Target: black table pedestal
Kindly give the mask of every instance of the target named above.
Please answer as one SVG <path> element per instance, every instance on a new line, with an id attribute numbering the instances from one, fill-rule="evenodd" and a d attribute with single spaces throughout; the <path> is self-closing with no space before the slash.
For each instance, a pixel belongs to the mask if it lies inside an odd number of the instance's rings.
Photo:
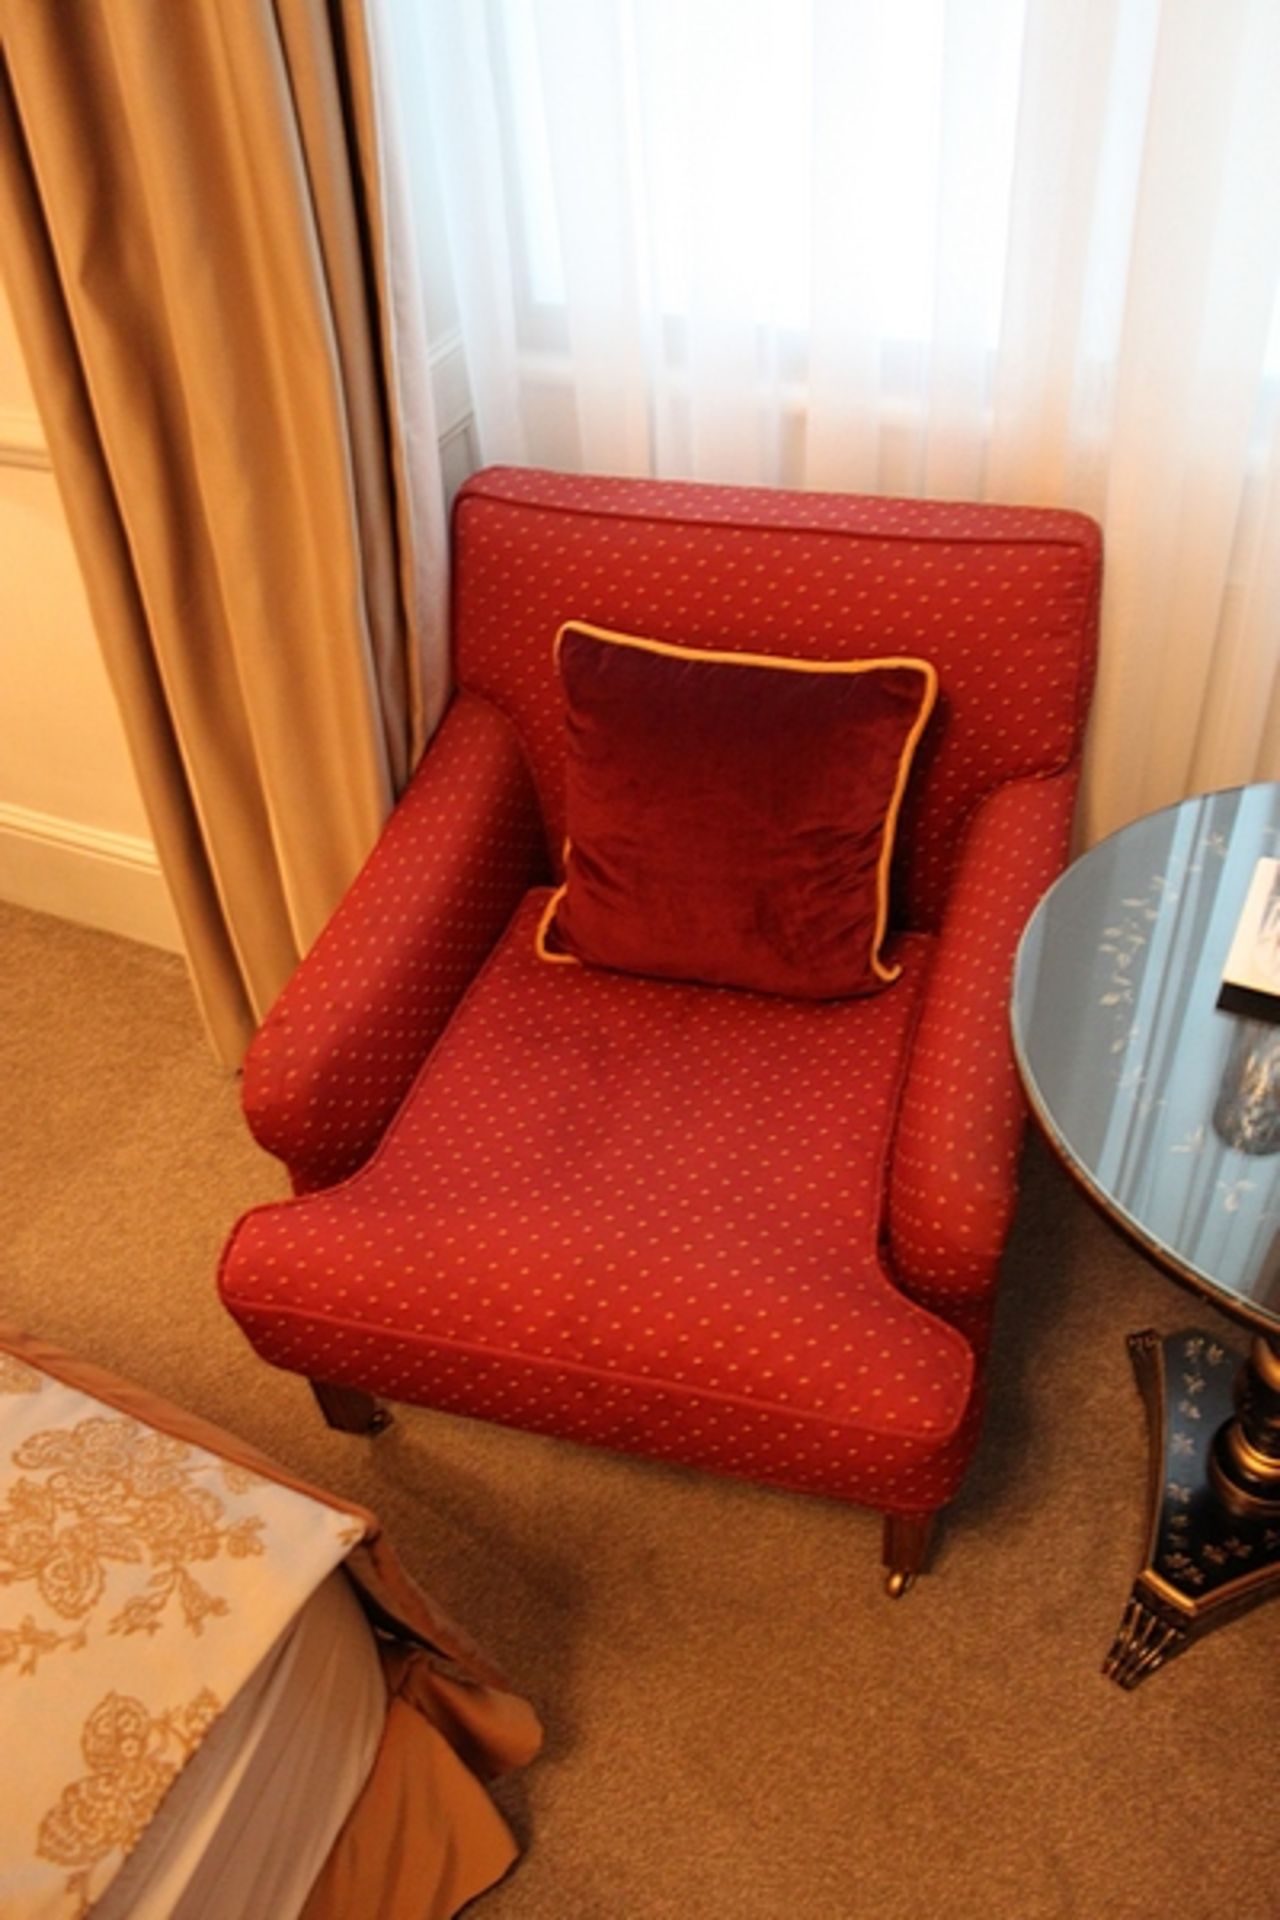
<path id="1" fill-rule="evenodd" d="M 1280 1349 L 1259 1335 L 1244 1362 L 1210 1334 L 1195 1328 L 1163 1338 L 1151 1330 L 1128 1336 L 1130 1355 L 1148 1413 L 1151 1468 L 1146 1559 L 1134 1582 L 1121 1626 L 1103 1667 L 1104 1674 L 1130 1690 L 1189 1644 L 1280 1590 Z"/>

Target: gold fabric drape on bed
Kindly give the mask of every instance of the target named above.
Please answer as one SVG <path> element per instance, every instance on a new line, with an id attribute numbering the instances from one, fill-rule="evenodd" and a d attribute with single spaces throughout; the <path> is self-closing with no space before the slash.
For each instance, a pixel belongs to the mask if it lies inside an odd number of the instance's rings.
<path id="1" fill-rule="evenodd" d="M 248 0 L 0 0 L 0 254 L 96 622 L 206 1021 L 221 1057 L 236 1062 L 253 1027 L 351 879 L 421 750 L 445 699 L 443 512 L 436 473 L 409 470 L 405 445 L 435 448 L 429 391 L 413 326 L 412 249 L 396 250 L 404 223 L 365 10 L 357 0 Z"/>

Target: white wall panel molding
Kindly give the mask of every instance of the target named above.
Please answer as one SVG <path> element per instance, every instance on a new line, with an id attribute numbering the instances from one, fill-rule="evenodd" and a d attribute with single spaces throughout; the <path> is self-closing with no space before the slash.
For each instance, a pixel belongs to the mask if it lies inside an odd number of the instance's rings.
<path id="1" fill-rule="evenodd" d="M 459 486 L 480 465 L 468 371 L 461 332 L 455 330 L 443 336 L 433 347 L 429 355 L 440 460 L 447 506 L 451 507 Z"/>
<path id="2" fill-rule="evenodd" d="M 438 436 L 442 442 L 471 418 L 473 409 L 466 358 L 461 332 L 455 329 L 434 342 L 429 354 L 433 396 L 436 411 Z"/>
<path id="3" fill-rule="evenodd" d="M 153 845 L 142 837 L 96 828 L 24 807 L 0 803 L 0 899 L 180 953 L 184 947 Z"/>

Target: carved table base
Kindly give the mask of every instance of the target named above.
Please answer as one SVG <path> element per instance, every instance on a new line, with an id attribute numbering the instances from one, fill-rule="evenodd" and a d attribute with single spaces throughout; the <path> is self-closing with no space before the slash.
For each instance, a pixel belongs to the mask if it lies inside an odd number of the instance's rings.
<path id="1" fill-rule="evenodd" d="M 1129 1336 L 1129 1352 L 1148 1412 L 1151 1471 L 1147 1551 L 1103 1672 L 1129 1690 L 1194 1641 L 1280 1590 L 1280 1351 L 1259 1337 L 1245 1362 L 1206 1332 L 1188 1329 L 1163 1339 L 1151 1330 Z"/>

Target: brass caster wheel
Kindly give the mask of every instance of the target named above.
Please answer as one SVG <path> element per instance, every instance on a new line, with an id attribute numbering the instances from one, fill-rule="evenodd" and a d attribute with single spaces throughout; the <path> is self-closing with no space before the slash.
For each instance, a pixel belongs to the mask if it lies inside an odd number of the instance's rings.
<path id="1" fill-rule="evenodd" d="M 915 1573 L 899 1570 L 895 1570 L 888 1573 L 885 1580 L 885 1591 L 891 1599 L 901 1599 L 915 1583 Z"/>

